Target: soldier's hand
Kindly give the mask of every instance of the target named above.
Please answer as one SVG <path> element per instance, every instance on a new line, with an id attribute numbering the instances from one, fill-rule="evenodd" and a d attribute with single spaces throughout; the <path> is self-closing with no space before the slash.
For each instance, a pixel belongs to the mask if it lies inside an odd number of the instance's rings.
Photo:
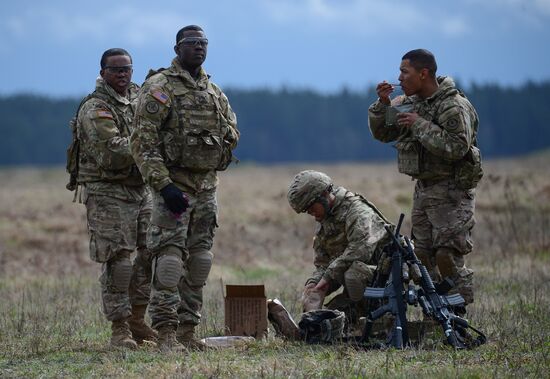
<path id="1" fill-rule="evenodd" d="M 160 193 L 163 198 L 167 208 L 175 215 L 178 216 L 185 212 L 189 206 L 189 202 L 187 197 L 177 186 L 171 183 L 161 189 Z"/>
<path id="2" fill-rule="evenodd" d="M 317 283 L 317 284 L 314 288 L 314 290 L 322 292 L 324 292 L 328 291 L 329 283 L 328 281 L 323 278 Z"/>
<path id="3" fill-rule="evenodd" d="M 398 126 L 407 127 L 409 127 L 413 125 L 415 121 L 420 117 L 417 113 L 400 113 L 398 114 L 397 115 L 397 122 Z"/>
<path id="4" fill-rule="evenodd" d="M 376 88 L 376 91 L 379 98 L 379 101 L 387 105 L 391 105 L 391 100 L 389 96 L 394 90 L 394 87 L 389 83 L 385 81 L 382 81 L 384 82 L 378 84 Z"/>

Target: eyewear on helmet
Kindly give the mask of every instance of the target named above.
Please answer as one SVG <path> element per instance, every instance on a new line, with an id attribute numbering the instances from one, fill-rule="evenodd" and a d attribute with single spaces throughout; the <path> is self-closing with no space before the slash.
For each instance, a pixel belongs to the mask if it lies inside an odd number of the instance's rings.
<path id="1" fill-rule="evenodd" d="M 128 73 L 132 71 L 133 67 L 132 63 L 128 65 L 122 66 L 105 66 L 105 69 L 109 70 L 110 72 L 117 73 Z"/>
<path id="2" fill-rule="evenodd" d="M 186 46 L 198 46 L 199 44 L 205 48 L 208 44 L 208 39 L 203 37 L 186 37 L 178 41 L 177 45 L 183 44 Z"/>

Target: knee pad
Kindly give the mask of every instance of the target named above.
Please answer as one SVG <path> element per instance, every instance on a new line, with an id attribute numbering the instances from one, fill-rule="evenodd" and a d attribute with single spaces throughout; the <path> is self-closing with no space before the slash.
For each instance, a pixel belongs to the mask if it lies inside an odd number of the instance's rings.
<path id="1" fill-rule="evenodd" d="M 115 291 L 120 292 L 126 292 L 128 291 L 131 278 L 132 274 L 132 266 L 131 262 L 129 258 L 123 258 L 123 259 L 112 261 L 110 264 L 111 280 L 110 278 L 111 285 Z"/>
<path id="2" fill-rule="evenodd" d="M 164 289 L 176 289 L 183 272 L 183 261 L 179 256 L 175 255 L 162 255 L 157 258 L 155 272 L 155 280 L 157 284 L 157 288 L 161 290 Z"/>
<path id="3" fill-rule="evenodd" d="M 435 257 L 436 263 L 439 270 L 443 278 L 448 277 L 453 278 L 451 279 L 456 280 L 460 269 L 464 266 L 464 260 L 462 256 L 458 254 L 457 250 L 450 248 L 442 247 L 437 250 Z"/>
<path id="4" fill-rule="evenodd" d="M 189 285 L 197 287 L 205 285 L 207 279 L 212 265 L 213 255 L 210 251 L 204 250 L 198 252 L 194 254 L 190 254 L 189 261 L 187 265 Z"/>
<path id="5" fill-rule="evenodd" d="M 344 274 L 344 285 L 347 291 L 349 297 L 352 301 L 357 302 L 363 298 L 364 290 L 368 283 L 372 280 L 374 269 L 370 267 L 366 264 L 362 262 L 355 261 L 350 267 Z"/>

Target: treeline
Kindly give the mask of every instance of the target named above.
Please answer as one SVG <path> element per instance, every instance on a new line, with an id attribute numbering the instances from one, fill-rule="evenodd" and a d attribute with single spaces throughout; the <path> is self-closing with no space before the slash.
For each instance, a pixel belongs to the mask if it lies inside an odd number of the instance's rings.
<path id="1" fill-rule="evenodd" d="M 226 91 L 233 107 L 237 114 L 242 138 L 236 154 L 241 161 L 268 163 L 299 161 L 355 161 L 392 159 L 395 154 L 394 149 L 373 139 L 368 129 L 367 120 L 368 106 L 376 99 L 374 89 L 364 93 L 355 93 L 343 90 L 336 94 L 325 95 L 305 90 L 242 90 L 232 89 Z M 550 120 L 550 82 L 540 84 L 528 83 L 518 88 L 504 88 L 497 85 L 472 86 L 465 92 L 477 109 L 480 117 L 479 144 L 485 157 L 509 156 L 523 154 L 550 147 L 550 128 L 546 126 Z M 80 99 L 52 99 L 44 96 L 26 95 L 0 96 L 0 119 L 2 135 L 0 139 L 0 165 L 30 164 L 37 165 L 61 164 L 65 162 L 65 152 L 71 137 L 68 122 L 76 110 Z"/>

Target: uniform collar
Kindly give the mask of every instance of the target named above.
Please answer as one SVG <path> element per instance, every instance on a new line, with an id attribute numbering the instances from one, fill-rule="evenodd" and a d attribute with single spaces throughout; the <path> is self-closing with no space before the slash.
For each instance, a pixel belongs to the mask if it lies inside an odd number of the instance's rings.
<path id="1" fill-rule="evenodd" d="M 201 66 L 199 73 L 199 77 L 195 80 L 187 70 L 183 69 L 176 56 L 172 61 L 172 63 L 168 75 L 177 76 L 181 78 L 189 87 L 195 88 L 206 89 L 208 82 L 210 76 L 209 76 Z"/>
<path id="2" fill-rule="evenodd" d="M 437 80 L 439 86 L 435 93 L 430 96 L 423 101 L 430 103 L 441 97 L 445 97 L 453 94 L 458 93 L 458 91 L 455 86 L 454 80 L 451 77 L 439 76 Z"/>
<path id="3" fill-rule="evenodd" d="M 326 220 L 328 219 L 337 213 L 346 196 L 347 190 L 343 187 L 336 187 L 333 191 L 332 193 L 335 197 L 333 204 L 330 210 L 330 212 L 325 219 Z"/>
<path id="4" fill-rule="evenodd" d="M 111 86 L 107 84 L 100 75 L 96 80 L 96 90 L 107 94 L 115 100 L 120 103 L 125 105 L 129 105 L 132 100 L 126 97 L 122 96 L 114 90 Z M 133 83 L 131 83 L 128 91 L 130 98 L 136 84 Z"/>

